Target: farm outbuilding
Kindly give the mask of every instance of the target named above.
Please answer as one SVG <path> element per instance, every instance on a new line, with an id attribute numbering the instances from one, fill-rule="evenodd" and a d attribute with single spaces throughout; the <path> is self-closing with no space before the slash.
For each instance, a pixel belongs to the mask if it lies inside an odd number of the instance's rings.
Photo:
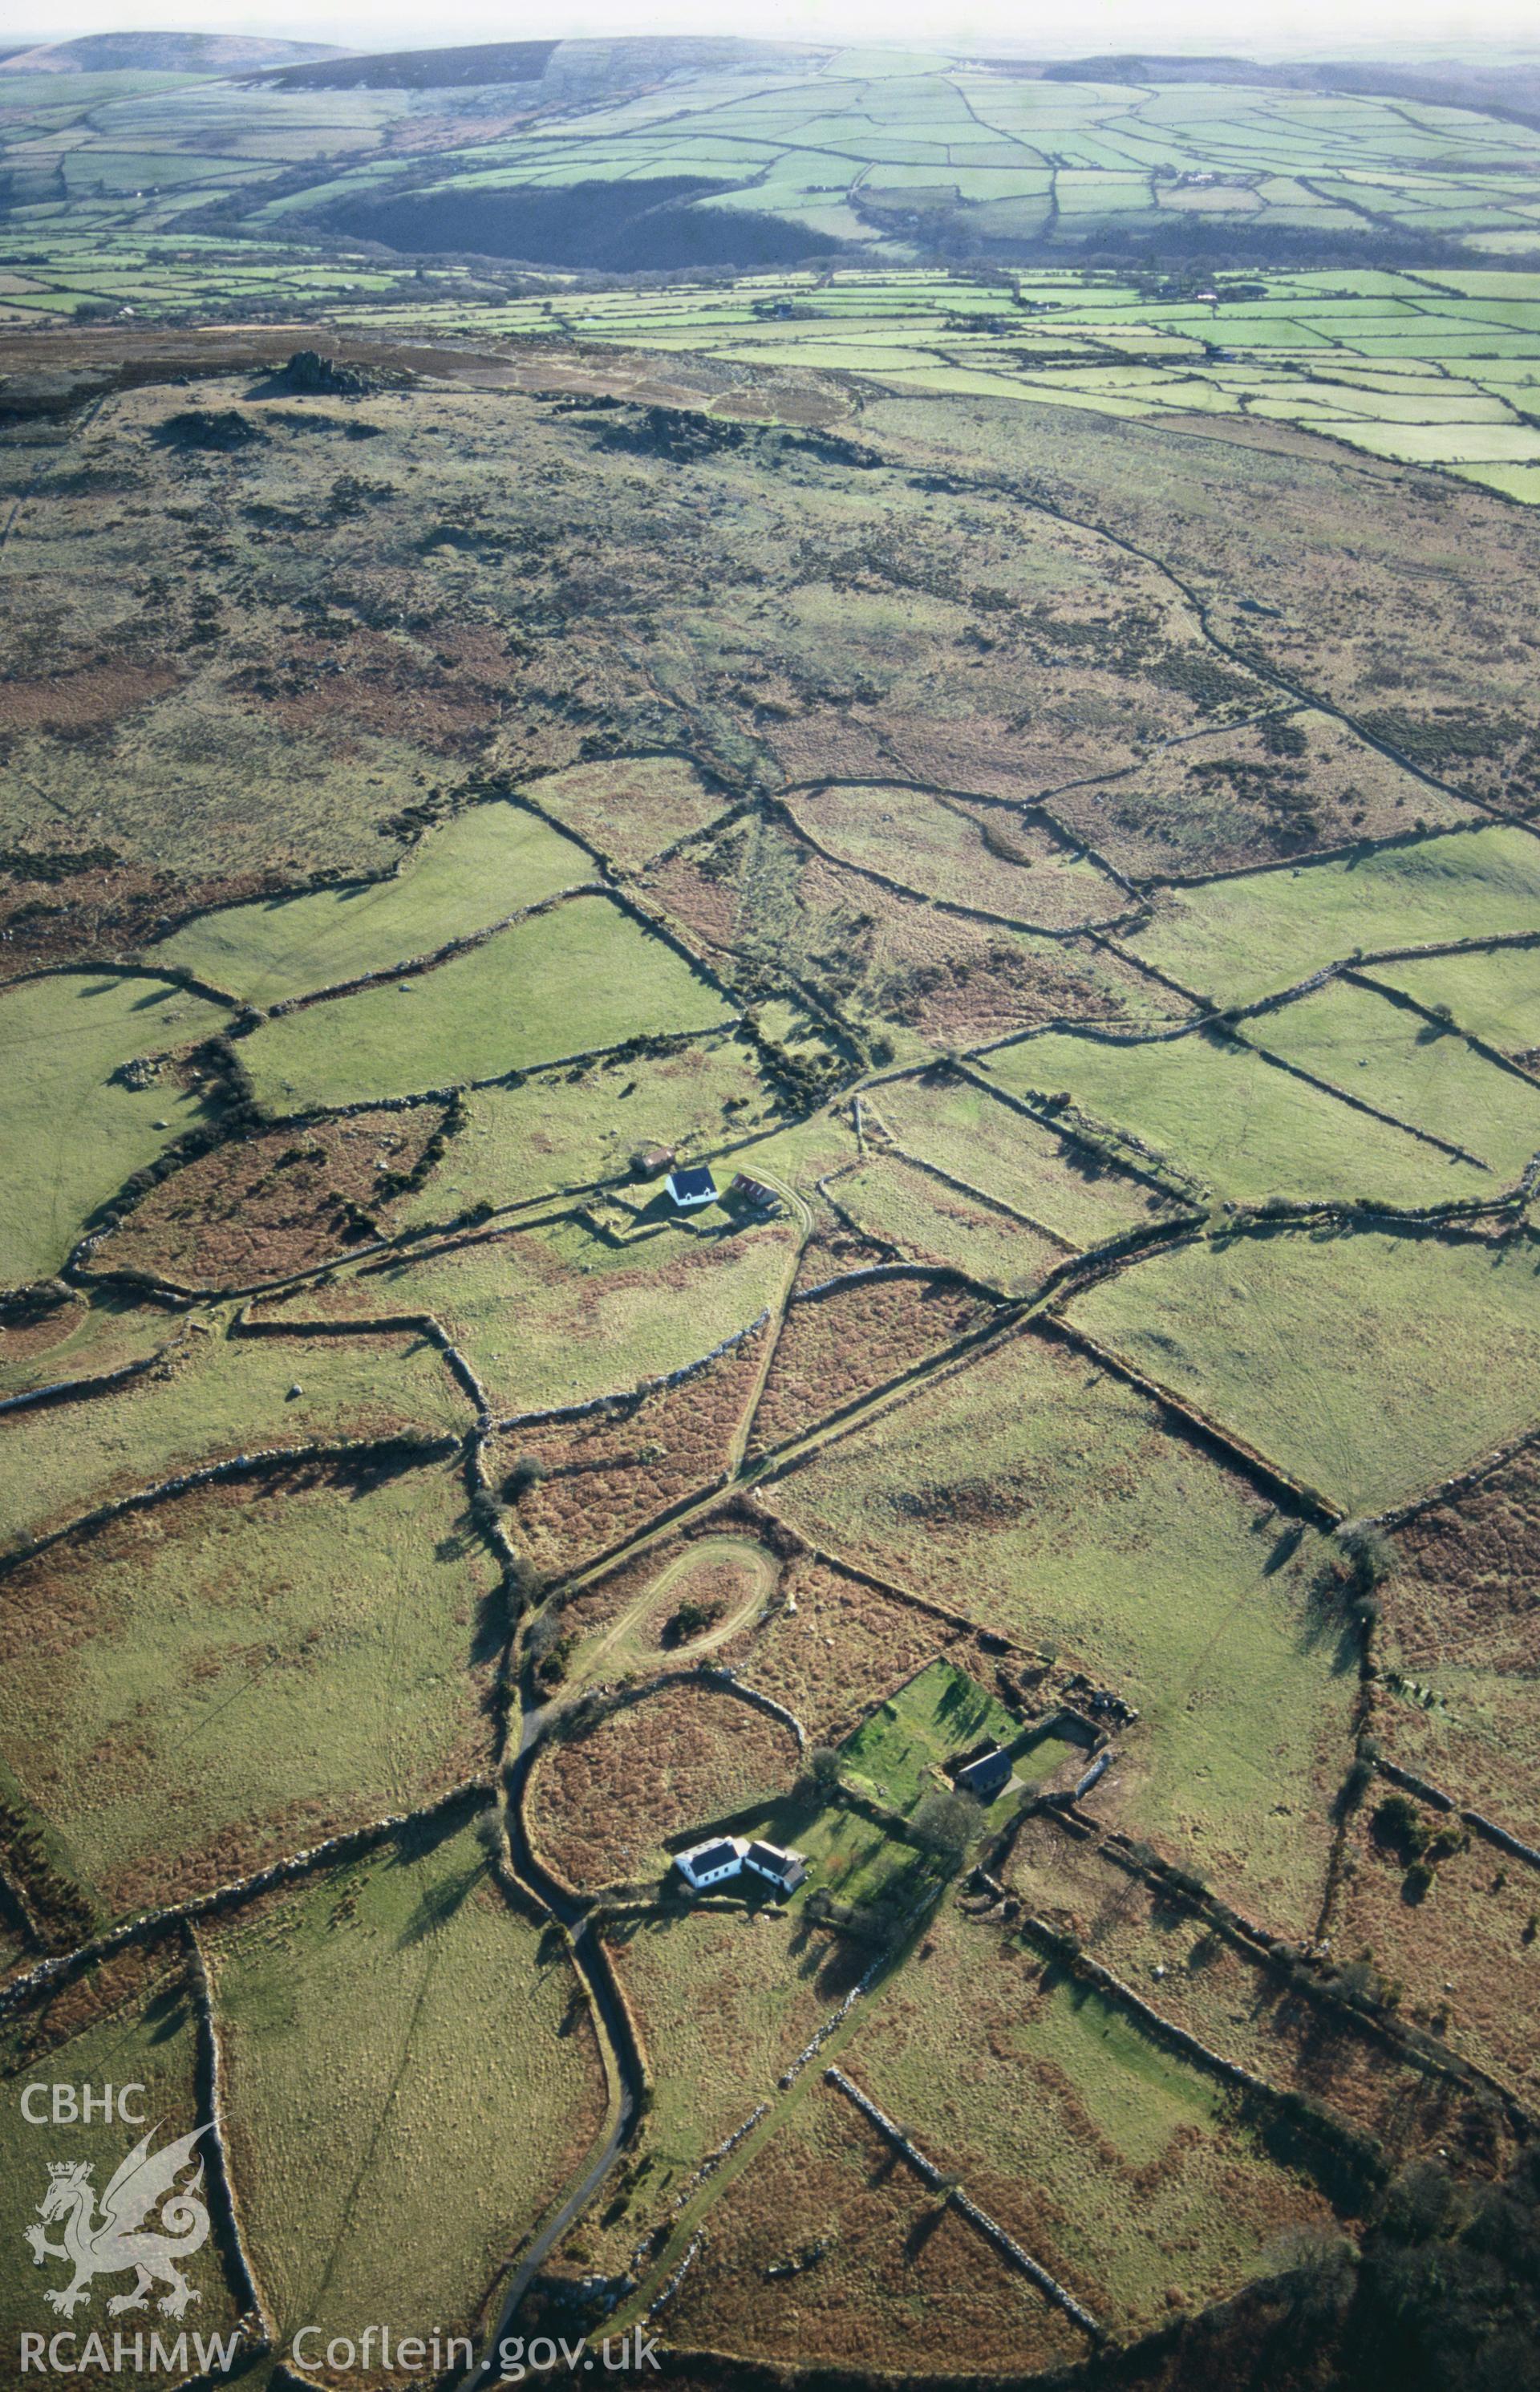
<path id="1" fill-rule="evenodd" d="M 955 1781 L 959 1788 L 972 1794 L 984 1802 L 990 1801 L 1004 1789 L 1012 1774 L 1010 1757 L 1003 1748 L 994 1745 L 956 1770 Z"/>
<path id="2" fill-rule="evenodd" d="M 767 1880 L 782 1894 L 788 1894 L 803 1882 L 809 1873 L 804 1856 L 793 1849 L 778 1847 L 765 1840 L 754 1840 L 748 1843 L 744 1855 L 744 1866 Z"/>
<path id="3" fill-rule="evenodd" d="M 779 1208 L 779 1200 L 775 1190 L 745 1173 L 739 1172 L 730 1185 L 730 1193 L 743 1202 L 758 1212 L 769 1213 Z"/>

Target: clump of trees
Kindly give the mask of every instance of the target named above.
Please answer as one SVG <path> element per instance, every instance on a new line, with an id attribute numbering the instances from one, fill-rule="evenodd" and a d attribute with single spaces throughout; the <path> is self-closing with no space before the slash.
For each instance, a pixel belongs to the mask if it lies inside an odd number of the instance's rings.
<path id="1" fill-rule="evenodd" d="M 1378 1589 L 1396 1566 L 1398 1556 L 1391 1538 L 1377 1521 L 1364 1519 L 1342 1522 L 1333 1534 L 1332 1548 L 1317 1578 L 1314 1592 L 1317 1605 L 1344 1618 L 1366 1635 L 1379 1620 L 1380 1609 Z"/>
<path id="2" fill-rule="evenodd" d="M 1435 1826 L 1405 1792 L 1394 1791 L 1384 1797 L 1372 1816 L 1377 1841 L 1391 1852 L 1406 1870 L 1405 1890 L 1411 1900 L 1421 1900 L 1432 1888 L 1437 1866 L 1469 1845 L 1469 1832 L 1457 1819 L 1445 1819 Z"/>
<path id="3" fill-rule="evenodd" d="M 66 1950 L 88 1936 L 96 1924 L 93 1909 L 79 1887 L 54 1866 L 39 1824 L 14 1802 L 0 1798 L 0 1852 L 13 1879 L 32 1907 L 48 1944 Z"/>
<path id="4" fill-rule="evenodd" d="M 979 1807 L 970 1796 L 955 1791 L 938 1788 L 923 1797 L 908 1822 L 909 1833 L 923 1851 L 951 1864 L 959 1863 L 982 1824 Z"/>
<path id="5" fill-rule="evenodd" d="M 692 1640 L 717 1624 L 722 1617 L 725 1606 L 719 1601 L 705 1601 L 686 1597 L 664 1624 L 661 1640 L 666 1649 Z"/>

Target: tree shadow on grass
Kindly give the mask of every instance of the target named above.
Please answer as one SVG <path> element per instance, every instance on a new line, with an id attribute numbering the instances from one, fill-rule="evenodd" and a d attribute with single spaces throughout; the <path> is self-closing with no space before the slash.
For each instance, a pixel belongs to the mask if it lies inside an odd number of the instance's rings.
<path id="1" fill-rule="evenodd" d="M 485 1864 L 478 1859 L 452 1877 L 446 1878 L 422 1889 L 415 1908 L 398 1938 L 398 1948 L 407 1948 L 425 1941 L 447 1925 L 475 1885 L 485 1876 Z"/>

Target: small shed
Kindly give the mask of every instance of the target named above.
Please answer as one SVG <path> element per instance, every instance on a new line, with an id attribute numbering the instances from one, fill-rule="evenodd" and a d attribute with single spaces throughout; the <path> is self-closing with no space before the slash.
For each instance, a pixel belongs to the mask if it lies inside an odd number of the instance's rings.
<path id="1" fill-rule="evenodd" d="M 675 1167 L 666 1176 L 666 1189 L 671 1202 L 679 1209 L 692 1209 L 716 1202 L 719 1195 L 711 1169 L 705 1165 Z"/>
<path id="2" fill-rule="evenodd" d="M 979 1755 L 958 1769 L 955 1777 L 957 1787 L 987 1803 L 996 1798 L 1008 1784 L 1012 1774 L 1012 1765 L 1008 1753 L 1000 1746 L 991 1746 Z"/>
<path id="3" fill-rule="evenodd" d="M 785 1895 L 795 1891 L 806 1878 L 808 1870 L 804 1856 L 795 1850 L 778 1847 L 761 1839 L 749 1841 L 744 1855 L 744 1866 L 770 1883 L 780 1894 Z"/>
<path id="4" fill-rule="evenodd" d="M 676 1854 L 675 1864 L 692 1889 L 698 1891 L 738 1876 L 744 1865 L 746 1848 L 742 1839 L 718 1837 Z"/>

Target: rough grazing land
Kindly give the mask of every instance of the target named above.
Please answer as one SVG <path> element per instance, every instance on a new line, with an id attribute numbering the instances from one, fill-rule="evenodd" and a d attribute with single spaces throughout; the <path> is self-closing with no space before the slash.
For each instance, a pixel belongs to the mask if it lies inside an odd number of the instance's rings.
<path id="1" fill-rule="evenodd" d="M 596 1725 L 553 1744 L 542 1755 L 535 1776 L 531 1810 L 532 1833 L 545 1858 L 572 1882 L 583 1886 L 658 1875 L 667 1864 L 663 1841 L 761 1800 L 783 1788 L 796 1769 L 796 1745 L 789 1729 L 730 1694 L 701 1684 L 668 1686 L 610 1713 Z"/>
<path id="2" fill-rule="evenodd" d="M 1256 2271 L 1268 2240 L 1285 2228 L 1329 2217 L 1329 2205 L 1309 2176 L 1277 2166 L 1256 2130 L 1236 2117 L 1214 2079 L 1166 2051 L 1120 2011 L 1002 1937 L 999 1928 L 951 1915 L 849 2048 L 848 2072 L 980 2204 L 1096 2313 L 1127 2328 L 1154 2325 L 1171 2309 L 1199 2305 Z"/>
<path id="3" fill-rule="evenodd" d="M 1492 2123 L 1479 2102 L 1439 2076 L 1418 2071 L 1341 2005 L 1333 2010 L 1292 1982 L 1285 1967 L 1268 1964 L 1216 1930 L 1197 1906 L 1153 1887 L 1119 1858 L 1045 1816 L 1029 1823 L 1015 1844 L 1006 1878 L 1028 1913 L 1079 1941 L 1093 1959 L 1154 2005 L 1160 2015 L 1223 2058 L 1247 2068 L 1275 2086 L 1322 2103 L 1399 2155 L 1456 2135 L 1479 2160 L 1491 2152 Z"/>
<path id="4" fill-rule="evenodd" d="M 245 1339 L 214 1333 L 201 1319 L 182 1326 L 155 1314 L 152 1367 L 69 1409 L 25 1408 L 0 1418 L 0 1452 L 5 1456 L 3 1524 L 8 1544 L 18 1545 L 84 1517 L 101 1505 L 156 1487 L 187 1472 L 229 1462 L 245 1452 L 352 1440 L 378 1441 L 400 1435 L 446 1440 L 464 1432 L 470 1405 L 434 1350 L 408 1333 L 354 1341 L 303 1338 Z M 110 1368 L 119 1358 L 110 1346 L 102 1364 Z M 82 1365 L 98 1368 L 96 1350 Z"/>
<path id="5" fill-rule="evenodd" d="M 959 1631 L 934 1614 L 897 1600 L 837 1567 L 802 1554 L 788 1566 L 782 1583 L 787 1601 L 769 1630 L 741 1655 L 740 1667 L 746 1682 L 791 1708 L 814 1740 L 839 1742 L 859 1719 L 939 1651 L 951 1648 Z"/>
<path id="6" fill-rule="evenodd" d="M 432 1159 L 428 1150 L 444 1137 L 446 1116 L 443 1106 L 424 1105 L 408 1110 L 369 1112 L 243 1138 L 234 1149 L 217 1147 L 159 1182 L 97 1251 L 99 1270 L 138 1272 L 184 1287 L 217 1289 L 287 1276 L 335 1257 L 392 1229 L 400 1216 L 406 1187 Z"/>
<path id="7" fill-rule="evenodd" d="M 659 1054 L 602 1057 L 473 1091 L 463 1101 L 460 1128 L 436 1171 L 402 1202 L 395 1218 L 404 1224 L 442 1225 L 485 1204 L 500 1210 L 566 1190 L 631 1178 L 637 1159 L 666 1150 L 709 1153 L 774 1122 L 781 1108 L 746 1044 L 731 1034 L 714 1034 Z"/>
<path id="8" fill-rule="evenodd" d="M 618 1394 L 701 1360 L 725 1340 L 747 1331 L 776 1296 L 793 1254 L 787 1224 L 732 1226 L 718 1213 L 709 1229 L 678 1225 L 654 1207 L 634 1238 L 601 1234 L 576 1216 L 521 1231 L 431 1248 L 418 1260 L 408 1247 L 401 1257 L 262 1307 L 262 1318 L 303 1329 L 306 1321 L 345 1322 L 427 1315 L 438 1320 L 475 1369 L 499 1418 Z M 638 1226 L 622 1216 L 621 1230 Z"/>
<path id="9" fill-rule="evenodd" d="M 950 1267 L 1004 1294 L 1018 1294 L 1046 1276 L 1064 1257 L 1064 1248 L 998 1205 L 905 1160 L 901 1155 L 877 1151 L 871 1160 L 831 1183 L 831 1194 L 842 1211 L 864 1234 L 889 1246 L 897 1258 Z"/>
<path id="10" fill-rule="evenodd" d="M 1456 1851 L 1444 1856 L 1430 1845 L 1429 1889 L 1423 1892 L 1399 1815 L 1392 1824 L 1383 1809 L 1386 1789 L 1376 1788 L 1356 1820 L 1346 1857 L 1338 1930 L 1354 1956 L 1366 1957 L 1380 1978 L 1402 1987 L 1402 2006 L 1531 2100 L 1538 2079 L 1534 2029 L 1540 2011 L 1540 1964 L 1532 1926 L 1536 1895 L 1534 1874 L 1480 1838 L 1455 1834 Z M 1436 1836 L 1444 1817 L 1413 1803 L 1414 1827 Z"/>
<path id="11" fill-rule="evenodd" d="M 807 1930 L 802 1921 L 770 1913 L 725 1917 L 668 1918 L 616 1922 L 606 1934 L 618 1978 L 631 2001 L 660 2090 L 650 2162 L 638 2170 L 625 2216 L 612 2228 L 608 2247 L 618 2261 L 634 2246 L 638 2232 L 704 2157 L 733 2132 L 855 1983 L 865 1962 L 861 1947 L 846 1938 Z"/>
<path id="12" fill-rule="evenodd" d="M 1464 1805 L 1474 1807 L 1521 1839 L 1534 1841 L 1540 1813 L 1540 1712 L 1535 1698 L 1540 1665 L 1536 1609 L 1540 1582 L 1540 1477 L 1533 1450 L 1526 1450 L 1457 1497 L 1429 1508 L 1395 1532 L 1396 1565 L 1385 1583 L 1383 1636 L 1377 1650 L 1385 1679 L 1376 1705 L 1376 1728 L 1388 1755 Z"/>
<path id="13" fill-rule="evenodd" d="M 711 2246 L 686 2280 L 672 2317 L 672 2334 L 681 2344 L 713 2346 L 723 2334 L 757 2357 L 902 2367 L 929 2363 L 940 2370 L 961 2343 L 986 2368 L 1014 2370 L 1067 2364 L 1083 2354 L 1084 2339 L 1024 2278 L 1007 2272 L 991 2250 L 955 2216 L 940 2212 L 924 2182 L 897 2164 L 884 2141 L 834 2091 L 821 2087 L 809 2095 L 795 2120 L 735 2181 L 719 2206 Z M 822 2244 L 820 2256 L 786 2280 L 770 2275 Z"/>
<path id="14" fill-rule="evenodd" d="M 898 1376 L 926 1355 L 970 1334 L 991 1320 L 991 1305 L 951 1280 L 906 1277 L 858 1282 L 805 1297 L 788 1309 L 751 1435 L 750 1451 L 769 1450 L 869 1389 Z"/>
<path id="15" fill-rule="evenodd" d="M 1186 1004 L 1118 956 L 1081 939 L 1054 939 L 961 913 L 951 914 L 818 855 L 772 815 L 735 826 L 707 846 L 682 852 L 648 875 L 647 890 L 715 956 L 731 953 L 762 968 L 794 971 L 798 982 L 833 1000 L 845 1014 L 907 1053 L 977 1043 L 1048 1020 L 1181 1015 Z"/>
<path id="16" fill-rule="evenodd" d="M 515 1428 L 488 1442 L 487 1467 L 512 1499 L 510 1529 L 542 1575 L 558 1578 L 613 1546 L 692 1492 L 703 1490 L 726 1473 L 733 1442 L 762 1370 L 764 1334 L 761 1329 L 681 1384 L 573 1420 Z"/>
<path id="17" fill-rule="evenodd" d="M 1088 2359 L 1088 2336 L 967 2208 L 973 2202 L 1119 2343 L 1158 2332 L 1151 2386 L 1520 2382 L 1530 2347 L 1540 1827 L 1535 1154 L 1540 1146 L 1537 301 L 1533 77 L 1423 61 L 1416 89 L 1328 88 L 1318 71 L 1097 59 L 1047 73 L 920 53 L 578 40 L 357 70 L 135 37 L 3 67 L 11 208 L 28 254 L 0 294 L 0 2023 L 6 2081 L 142 2077 L 168 2130 L 196 2124 L 216 2028 L 227 2171 L 279 2354 L 296 2325 L 486 2328 L 522 2253 L 536 2270 L 515 2332 L 661 2332 L 691 2392 L 743 2361 L 1013 2383 Z M 692 1908 L 668 1852 L 731 1819 L 804 1852 L 804 1885 Z M 36 2138 L 6 2102 L 0 2239 L 16 2260 L 43 2187 Z M 1009 1752 L 1004 1790 L 952 1794 L 945 1766 L 987 1738 Z M 75 1947 L 150 1904 L 215 1893 L 101 1957 Z M 30 2330 L 58 2274 L 4 2271 L 0 2327 Z M 215 2242 L 197 2261 L 205 2330 L 242 2297 Z M 914 2140 L 937 2185 L 824 2076 L 833 2062 Z M 49 2147 L 107 2180 L 127 2147 L 96 2126 Z M 716 1196 L 682 1205 L 667 1175 L 705 1162 Z"/>

